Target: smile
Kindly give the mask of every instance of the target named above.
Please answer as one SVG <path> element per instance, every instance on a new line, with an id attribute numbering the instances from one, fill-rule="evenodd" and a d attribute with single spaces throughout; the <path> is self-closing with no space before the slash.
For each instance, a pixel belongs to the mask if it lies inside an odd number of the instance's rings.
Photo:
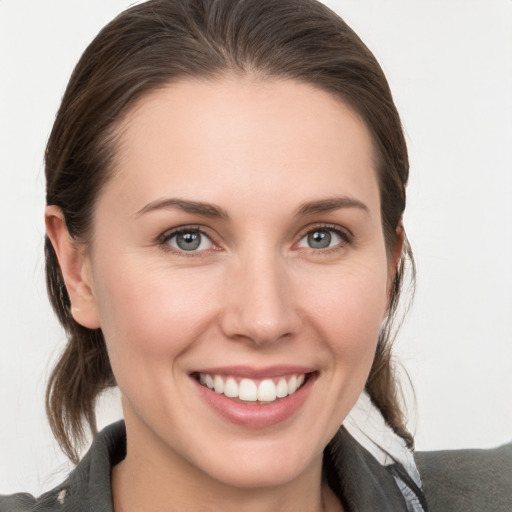
<path id="1" fill-rule="evenodd" d="M 199 394 L 208 405 L 223 418 L 231 423 L 247 428 L 253 428 L 257 429 L 271 427 L 291 419 L 306 401 L 320 375 L 319 371 L 314 368 L 299 366 L 282 365 L 263 368 L 257 368 L 245 366 L 235 366 L 198 369 L 190 374 Z"/>
<path id="2" fill-rule="evenodd" d="M 306 373 L 259 380 L 243 377 L 213 375 L 205 373 L 199 373 L 198 379 L 201 385 L 210 389 L 229 398 L 237 398 L 242 401 L 255 402 L 273 402 L 280 398 L 284 398 L 294 394 L 304 383 L 306 379 Z"/>

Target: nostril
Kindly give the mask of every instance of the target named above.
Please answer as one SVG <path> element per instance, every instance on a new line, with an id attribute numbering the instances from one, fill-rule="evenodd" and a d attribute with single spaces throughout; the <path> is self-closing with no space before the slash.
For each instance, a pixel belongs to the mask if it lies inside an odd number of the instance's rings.
<path id="1" fill-rule="evenodd" d="M 225 335 L 230 338 L 240 341 L 247 340 L 257 345 L 261 345 L 278 342 L 294 335 L 296 331 L 285 318 L 273 319 L 256 319 L 242 313 L 237 315 L 232 314 L 224 318 L 222 329 Z"/>
<path id="2" fill-rule="evenodd" d="M 242 341 L 247 339 L 258 345 L 273 343 L 282 339 L 296 334 L 300 328 L 301 323 L 294 302 L 295 295 L 290 284 L 289 269 L 285 268 L 275 260 L 274 252 L 270 252 L 267 247 L 254 247 L 250 254 L 241 258 L 239 267 L 233 270 L 232 278 L 229 283 L 229 289 L 225 290 L 223 309 L 221 319 L 223 331 L 228 337 Z"/>

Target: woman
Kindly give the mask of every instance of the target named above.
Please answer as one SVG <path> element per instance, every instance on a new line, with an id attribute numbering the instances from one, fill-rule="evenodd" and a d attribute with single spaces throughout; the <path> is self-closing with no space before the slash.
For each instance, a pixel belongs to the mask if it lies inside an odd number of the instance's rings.
<path id="1" fill-rule="evenodd" d="M 122 394 L 124 420 L 98 435 L 90 451 L 66 482 L 36 501 L 27 495 L 2 498 L 1 510 L 49 509 L 88 510 L 371 510 L 484 509 L 489 499 L 466 469 L 466 457 L 496 475 L 498 492 L 492 497 L 493 510 L 505 510 L 511 501 L 499 479 L 511 464 L 505 449 L 494 454 L 463 454 L 448 458 L 425 455 L 418 459 L 421 477 L 412 456 L 412 439 L 405 427 L 390 362 L 391 329 L 407 260 L 412 261 L 402 222 L 408 173 L 407 153 L 399 119 L 385 79 L 375 59 L 354 33 L 324 6 L 310 1 L 189 2 L 149 1 L 121 14 L 97 36 L 75 69 L 57 117 L 46 152 L 47 202 L 47 278 L 52 303 L 69 336 L 68 345 L 49 382 L 47 408 L 52 427 L 65 452 L 75 461 L 86 423 L 95 432 L 94 400 L 102 390 L 117 384 Z M 367 442 L 361 419 L 374 422 L 385 438 Z M 453 492 L 469 483 L 477 491 L 472 495 Z"/>

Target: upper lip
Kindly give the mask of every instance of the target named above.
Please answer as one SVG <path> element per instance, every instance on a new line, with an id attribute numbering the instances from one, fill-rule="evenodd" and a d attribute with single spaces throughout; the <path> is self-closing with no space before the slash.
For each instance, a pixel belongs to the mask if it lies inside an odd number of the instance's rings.
<path id="1" fill-rule="evenodd" d="M 258 368 L 240 365 L 242 366 L 209 367 L 196 370 L 191 373 L 200 373 L 212 375 L 223 375 L 237 377 L 243 377 L 251 379 L 261 379 L 279 377 L 289 375 L 307 374 L 317 371 L 313 368 L 304 366 L 288 365 L 278 365 Z"/>

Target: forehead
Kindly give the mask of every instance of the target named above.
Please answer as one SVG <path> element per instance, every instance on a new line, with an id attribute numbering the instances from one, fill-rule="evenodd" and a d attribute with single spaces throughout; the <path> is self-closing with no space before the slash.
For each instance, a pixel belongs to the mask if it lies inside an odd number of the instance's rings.
<path id="1" fill-rule="evenodd" d="M 134 202 L 148 201 L 164 195 L 191 196 L 198 200 L 213 201 L 232 200 L 233 192 L 255 198 L 265 196 L 284 203 L 294 200 L 294 193 L 327 196 L 334 194 L 378 195 L 372 140 L 368 130 L 358 115 L 335 96 L 306 84 L 288 80 L 268 80 L 233 77 L 212 81 L 190 79 L 177 81 L 147 95 L 128 114 L 122 125 L 116 172 L 108 187 L 134 194 Z"/>

